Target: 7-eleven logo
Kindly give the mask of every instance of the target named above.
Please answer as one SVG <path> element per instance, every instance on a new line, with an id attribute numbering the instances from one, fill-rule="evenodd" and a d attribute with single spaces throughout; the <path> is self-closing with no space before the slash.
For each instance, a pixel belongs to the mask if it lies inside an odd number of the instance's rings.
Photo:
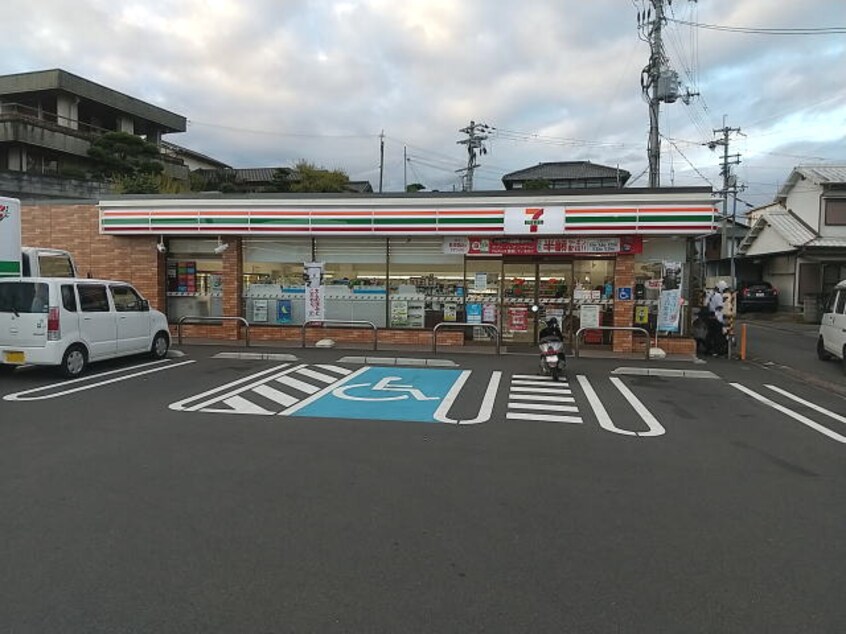
<path id="1" fill-rule="evenodd" d="M 538 233 L 538 228 L 544 224 L 543 216 L 545 211 L 544 208 L 526 208 L 524 211 L 525 215 L 524 224 L 529 227 L 529 233 Z"/>

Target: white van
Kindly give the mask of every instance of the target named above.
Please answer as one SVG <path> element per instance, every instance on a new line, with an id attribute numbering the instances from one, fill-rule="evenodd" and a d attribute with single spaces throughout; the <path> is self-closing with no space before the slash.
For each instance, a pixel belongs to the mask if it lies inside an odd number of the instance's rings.
<path id="1" fill-rule="evenodd" d="M 57 366 L 66 377 L 76 377 L 83 373 L 89 362 L 146 352 L 158 359 L 166 357 L 170 341 L 166 316 L 160 312 L 150 309 L 148 302 L 129 284 L 117 281 L 87 279 L 38 277 L 34 278 L 0 279 L 0 370 L 8 371 L 19 365 L 40 365 Z"/>
<path id="2" fill-rule="evenodd" d="M 844 373 L 846 373 L 846 279 L 837 284 L 830 297 L 821 319 L 817 349 L 818 357 L 823 360 L 827 360 L 833 357 L 840 359 L 843 365 Z"/>

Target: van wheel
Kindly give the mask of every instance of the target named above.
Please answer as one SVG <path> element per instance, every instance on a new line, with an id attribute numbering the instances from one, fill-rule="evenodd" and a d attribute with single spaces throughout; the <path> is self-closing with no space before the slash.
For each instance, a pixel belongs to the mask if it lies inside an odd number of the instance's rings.
<path id="1" fill-rule="evenodd" d="M 63 356 L 62 363 L 60 368 L 61 374 L 67 378 L 75 378 L 81 375 L 85 370 L 87 366 L 87 354 L 85 348 L 77 343 L 68 348 Z"/>
<path id="2" fill-rule="evenodd" d="M 164 332 L 158 332 L 154 338 L 151 348 L 151 356 L 155 359 L 162 359 L 166 357 L 169 347 L 169 337 Z"/>
<path id="3" fill-rule="evenodd" d="M 823 361 L 827 361 L 832 358 L 831 354 L 827 352 L 824 345 L 824 341 L 822 337 L 819 337 L 817 345 L 817 355 L 819 359 Z"/>

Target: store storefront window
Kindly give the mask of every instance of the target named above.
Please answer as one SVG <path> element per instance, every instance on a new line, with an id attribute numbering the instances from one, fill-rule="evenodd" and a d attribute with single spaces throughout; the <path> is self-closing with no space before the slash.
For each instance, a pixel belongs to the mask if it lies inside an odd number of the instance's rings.
<path id="1" fill-rule="evenodd" d="M 491 324 L 498 327 L 500 323 L 500 292 L 502 273 L 502 258 L 468 258 L 466 262 L 466 279 L 465 286 L 467 293 L 465 312 L 466 322 L 471 323 Z M 473 330 L 473 340 L 487 339 L 491 333 L 487 331 Z"/>
<path id="2" fill-rule="evenodd" d="M 574 335 L 580 328 L 592 326 L 613 326 L 614 274 L 615 261 L 611 259 L 592 258 L 575 260 L 573 264 L 574 284 L 573 297 L 574 309 L 569 325 Z M 581 341 L 586 345 L 597 344 L 611 344 L 611 332 L 598 330 L 584 330 Z"/>
<path id="3" fill-rule="evenodd" d="M 243 241 L 244 315 L 252 324 L 283 325 L 302 325 L 305 314 L 303 264 L 312 260 L 312 239 L 305 237 L 275 239 L 256 238 Z"/>
<path id="4" fill-rule="evenodd" d="M 443 254 L 443 238 L 409 237 L 405 238 L 390 238 L 389 246 L 390 258 L 390 326 L 394 328 L 432 328 L 438 323 L 445 321 L 465 321 L 464 304 L 464 256 L 459 254 Z"/>
<path id="5" fill-rule="evenodd" d="M 381 328 L 386 326 L 386 308 L 387 244 L 385 238 L 338 238 L 329 237 L 315 239 L 315 261 L 325 263 L 324 275 L 325 291 L 325 318 L 329 320 L 350 321 L 368 321 Z"/>
<path id="6" fill-rule="evenodd" d="M 184 316 L 220 317 L 223 313 L 223 269 L 222 256 L 213 253 L 218 241 L 211 239 L 171 239 L 168 243 L 168 249 L 166 273 L 167 277 L 167 314 L 170 321 L 174 323 Z"/>

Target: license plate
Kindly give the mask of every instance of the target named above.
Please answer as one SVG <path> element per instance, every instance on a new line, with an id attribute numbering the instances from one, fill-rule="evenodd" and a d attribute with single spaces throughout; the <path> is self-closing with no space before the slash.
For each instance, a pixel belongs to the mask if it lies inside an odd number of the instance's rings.
<path id="1" fill-rule="evenodd" d="M 25 364 L 25 352 L 12 352 L 6 351 L 4 355 L 5 362 L 9 364 Z"/>
<path id="2" fill-rule="evenodd" d="M 754 295 L 757 297 L 764 297 L 765 294 L 763 292 L 759 292 Z"/>
<path id="3" fill-rule="evenodd" d="M 553 364 L 558 362 L 558 356 L 554 355 L 553 355 L 545 357 L 548 364 Z"/>

